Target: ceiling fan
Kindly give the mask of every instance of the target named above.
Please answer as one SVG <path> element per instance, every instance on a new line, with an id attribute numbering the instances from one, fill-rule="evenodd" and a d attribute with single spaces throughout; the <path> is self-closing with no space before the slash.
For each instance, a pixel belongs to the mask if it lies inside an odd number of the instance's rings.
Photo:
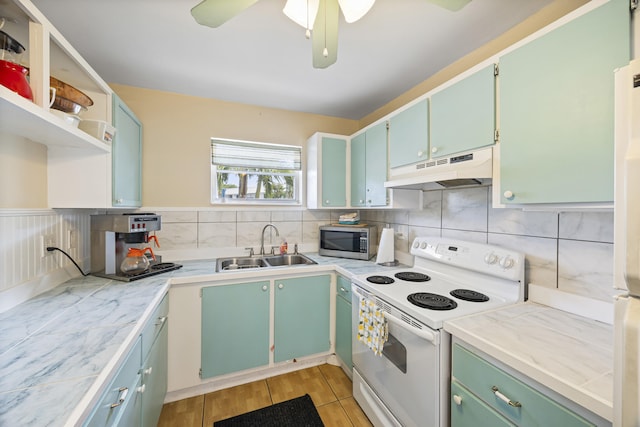
<path id="1" fill-rule="evenodd" d="M 339 12 L 341 10 L 347 23 L 355 22 L 367 13 L 373 5 L 376 0 L 287 0 L 283 12 L 293 21 L 306 28 L 306 36 L 312 40 L 312 55 L 314 68 L 326 68 L 336 62 L 337 57 Z M 199 24 L 216 28 L 257 2 L 259 0 L 203 0 L 191 9 L 191 14 Z M 472 0 L 424 0 L 452 11 L 458 11 Z"/>

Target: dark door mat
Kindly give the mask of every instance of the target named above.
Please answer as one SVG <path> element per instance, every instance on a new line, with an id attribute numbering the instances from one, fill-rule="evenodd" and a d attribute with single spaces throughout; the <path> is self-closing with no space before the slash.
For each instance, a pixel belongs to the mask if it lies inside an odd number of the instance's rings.
<path id="1" fill-rule="evenodd" d="M 214 422 L 213 427 L 254 427 L 258 426 L 263 427 L 325 427 L 316 409 L 310 396 L 307 393 L 303 396 L 240 415 Z"/>

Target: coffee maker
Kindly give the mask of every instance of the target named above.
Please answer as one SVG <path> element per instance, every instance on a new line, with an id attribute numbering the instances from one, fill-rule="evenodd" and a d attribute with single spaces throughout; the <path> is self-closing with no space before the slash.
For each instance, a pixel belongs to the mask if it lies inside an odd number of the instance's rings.
<path id="1" fill-rule="evenodd" d="M 91 271 L 93 275 L 124 281 L 130 281 L 181 268 L 182 265 L 171 263 L 164 263 L 149 259 L 149 266 L 146 270 L 133 273 L 124 272 L 120 267 L 127 256 L 130 249 L 141 249 L 149 244 L 149 232 L 161 230 L 161 216 L 153 213 L 127 213 L 123 214 L 111 214 L 91 215 Z"/>

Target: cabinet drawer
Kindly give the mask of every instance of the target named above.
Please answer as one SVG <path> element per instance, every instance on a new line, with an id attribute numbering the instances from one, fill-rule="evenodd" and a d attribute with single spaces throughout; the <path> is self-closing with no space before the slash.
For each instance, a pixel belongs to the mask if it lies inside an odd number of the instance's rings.
<path id="1" fill-rule="evenodd" d="M 137 338 L 136 343 L 127 356 L 120 369 L 103 394 L 94 411 L 88 420 L 84 425 L 92 427 L 117 425 L 120 419 L 124 416 L 123 412 L 129 412 L 132 404 L 132 400 L 138 399 L 138 394 L 136 388 L 140 380 L 140 376 L 139 372 L 141 363 L 141 340 Z"/>
<path id="2" fill-rule="evenodd" d="M 511 421 L 520 426 L 549 426 L 556 425 L 565 427 L 576 426 L 594 426 L 591 423 L 527 385 L 455 343 L 453 347 L 452 364 L 452 375 L 455 380 L 463 385 L 477 396 Z M 503 400 L 494 392 L 495 388 L 517 406 L 512 406 Z"/>
<path id="3" fill-rule="evenodd" d="M 497 412 L 479 399 L 455 381 L 451 383 L 451 427 L 492 426 L 504 426 L 513 427 L 515 426 Z"/>
<path id="4" fill-rule="evenodd" d="M 162 327 L 168 318 L 168 294 L 166 294 L 148 321 L 143 330 L 142 335 L 142 359 L 146 360 L 151 347 Z"/>
<path id="5" fill-rule="evenodd" d="M 343 276 L 337 275 L 337 288 L 336 293 L 347 300 L 349 303 L 351 300 L 351 281 Z"/>

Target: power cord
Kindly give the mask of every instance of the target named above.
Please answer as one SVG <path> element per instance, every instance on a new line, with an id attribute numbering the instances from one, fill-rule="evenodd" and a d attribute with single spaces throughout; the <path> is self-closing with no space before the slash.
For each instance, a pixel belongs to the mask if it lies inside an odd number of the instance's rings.
<path id="1" fill-rule="evenodd" d="M 91 273 L 84 273 L 80 267 L 72 257 L 62 249 L 55 247 L 45 247 L 48 252 L 56 251 L 55 250 L 59 251 L 69 258 L 77 268 L 83 276 L 87 276 Z"/>

